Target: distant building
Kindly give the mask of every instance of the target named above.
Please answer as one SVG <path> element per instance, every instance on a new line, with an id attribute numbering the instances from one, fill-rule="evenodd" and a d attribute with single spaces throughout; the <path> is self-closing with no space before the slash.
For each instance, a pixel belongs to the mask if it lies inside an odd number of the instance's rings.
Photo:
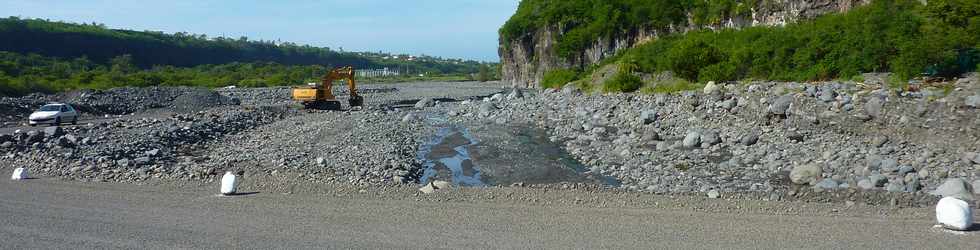
<path id="1" fill-rule="evenodd" d="M 400 76 L 401 74 L 400 70 L 394 69 L 384 68 L 382 69 L 363 69 L 356 71 L 356 76 L 366 78 L 385 77 L 389 77 Z"/>

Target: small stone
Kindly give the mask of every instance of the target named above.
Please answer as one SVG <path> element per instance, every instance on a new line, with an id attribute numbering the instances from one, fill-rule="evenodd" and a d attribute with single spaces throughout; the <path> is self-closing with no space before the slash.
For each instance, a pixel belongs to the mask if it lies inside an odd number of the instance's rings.
<path id="1" fill-rule="evenodd" d="M 899 170 L 898 165 L 898 161 L 893 158 L 886 158 L 881 161 L 881 165 L 880 168 L 882 172 L 893 173 L 898 171 Z"/>
<path id="2" fill-rule="evenodd" d="M 404 123 L 407 123 L 412 122 L 418 120 L 418 116 L 414 113 L 409 113 L 404 116 L 403 117 L 401 121 Z"/>
<path id="3" fill-rule="evenodd" d="M 869 179 L 873 185 L 873 186 L 878 187 L 882 187 L 887 183 L 888 179 L 884 176 L 880 174 L 874 174 L 869 177 Z"/>
<path id="4" fill-rule="evenodd" d="M 150 162 L 151 161 L 149 157 L 139 157 L 135 159 L 134 160 L 133 162 L 137 165 L 144 165 Z"/>
<path id="5" fill-rule="evenodd" d="M 707 194 L 708 198 L 715 199 L 719 198 L 720 196 L 720 194 L 718 190 L 713 189 L 707 192 Z"/>
<path id="6" fill-rule="evenodd" d="M 815 186 L 815 188 L 823 190 L 833 190 L 838 188 L 839 184 L 834 180 L 830 178 L 826 178 L 818 182 Z"/>
<path id="7" fill-rule="evenodd" d="M 912 166 L 906 165 L 899 167 L 898 174 L 901 176 L 905 176 L 910 173 L 915 172 L 915 170 Z"/>
<path id="8" fill-rule="evenodd" d="M 434 186 L 438 189 L 447 189 L 451 187 L 451 183 L 446 181 L 436 180 L 438 181 L 433 181 L 432 184 Z"/>
<path id="9" fill-rule="evenodd" d="M 62 135 L 64 135 L 64 131 L 61 127 L 55 126 L 51 126 L 53 127 L 47 127 L 44 129 L 44 133 L 45 137 L 51 138 L 58 137 Z"/>
<path id="10" fill-rule="evenodd" d="M 658 118 L 658 114 L 657 114 L 656 110 L 649 109 L 647 110 L 643 110 L 641 113 L 640 118 L 643 122 L 646 125 L 654 123 Z"/>
<path id="11" fill-rule="evenodd" d="M 965 106 L 972 108 L 980 108 L 980 95 L 973 95 L 975 96 L 970 96 L 966 98 L 965 99 Z"/>
<path id="12" fill-rule="evenodd" d="M 740 143 L 745 146 L 751 146 L 757 143 L 759 139 L 759 135 L 758 131 L 754 131 L 750 132 L 741 138 Z"/>
<path id="13" fill-rule="evenodd" d="M 423 98 L 416 103 L 414 107 L 419 109 L 424 108 L 431 107 L 435 106 L 435 103 L 433 99 L 431 98 Z"/>
<path id="14" fill-rule="evenodd" d="M 875 186 L 875 185 L 871 180 L 867 179 L 861 179 L 857 184 L 858 187 L 863 190 L 872 190 Z"/>
<path id="15" fill-rule="evenodd" d="M 807 164 L 794 167 L 790 173 L 790 179 L 793 183 L 798 184 L 808 184 L 816 182 L 817 178 L 821 177 L 822 171 L 820 166 L 813 164 Z"/>
<path id="16" fill-rule="evenodd" d="M 523 93 L 520 89 L 516 88 L 515 88 L 508 94 L 507 99 L 510 100 L 522 98 L 524 97 Z"/>
<path id="17" fill-rule="evenodd" d="M 713 94 L 719 92 L 720 92 L 720 87 L 713 81 L 709 81 L 705 86 L 703 89 L 703 93 L 707 95 L 708 94 Z"/>
<path id="18" fill-rule="evenodd" d="M 901 184 L 892 182 L 894 183 L 889 183 L 886 188 L 887 191 L 890 192 L 902 192 L 905 190 L 905 186 Z"/>
<path id="19" fill-rule="evenodd" d="M 920 181 L 914 173 L 910 173 L 906 178 L 906 184 L 905 191 L 908 192 L 913 193 L 918 191 L 921 189 L 921 185 Z"/>
<path id="20" fill-rule="evenodd" d="M 795 131 L 791 131 L 786 135 L 789 140 L 796 142 L 803 142 L 804 140 L 804 135 Z"/>
<path id="21" fill-rule="evenodd" d="M 432 184 L 434 183 L 429 183 L 418 190 L 425 194 L 430 194 L 435 192 L 437 188 Z"/>
<path id="22" fill-rule="evenodd" d="M 683 146 L 687 148 L 693 148 L 700 145 L 701 141 L 700 140 L 701 136 L 699 133 L 695 132 L 689 132 L 685 137 L 683 140 Z"/>
<path id="23" fill-rule="evenodd" d="M 316 164 L 319 166 L 324 166 L 325 162 L 325 159 L 321 157 L 319 157 L 315 159 Z"/>
<path id="24" fill-rule="evenodd" d="M 866 115 L 871 118 L 876 118 L 880 117 L 882 108 L 883 108 L 884 102 L 883 98 L 875 96 L 872 96 L 868 102 L 864 106 L 864 110 Z"/>
<path id="25" fill-rule="evenodd" d="M 708 144 L 709 146 L 714 145 L 721 143 L 721 139 L 718 133 L 714 131 L 709 130 L 704 132 L 704 133 L 700 135 L 700 141 L 705 144 Z"/>
<path id="26" fill-rule="evenodd" d="M 820 94 L 818 98 L 822 101 L 826 103 L 827 103 L 831 102 L 835 100 L 836 94 L 833 89 L 828 86 L 824 86 L 821 90 Z"/>
<path id="27" fill-rule="evenodd" d="M 498 109 L 493 103 L 489 102 L 483 102 L 479 108 L 479 115 L 485 117 L 491 115 L 494 111 Z"/>

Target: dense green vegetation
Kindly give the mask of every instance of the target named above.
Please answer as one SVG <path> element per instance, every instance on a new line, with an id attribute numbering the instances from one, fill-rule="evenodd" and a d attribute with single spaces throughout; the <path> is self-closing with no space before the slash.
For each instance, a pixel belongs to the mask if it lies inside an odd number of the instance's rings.
<path id="1" fill-rule="evenodd" d="M 247 39 L 214 38 L 183 33 L 170 34 L 109 29 L 99 24 L 77 24 L 11 17 L 0 20 L 0 96 L 13 96 L 36 92 L 52 92 L 84 88 L 99 89 L 127 86 L 200 86 L 213 87 L 233 85 L 245 87 L 291 85 L 314 81 L 329 68 L 347 65 L 360 69 L 393 68 L 413 75 L 376 81 L 393 81 L 419 79 L 451 79 L 470 80 L 499 78 L 497 72 L 489 69 L 494 66 L 479 62 L 423 56 L 416 57 L 378 53 L 335 51 L 331 49 L 265 41 L 251 41 Z"/>
<path id="2" fill-rule="evenodd" d="M 503 26 L 499 32 L 505 44 L 517 39 L 526 38 L 538 28 L 553 25 L 564 28 L 564 33 L 558 40 L 556 52 L 564 58 L 572 58 L 578 55 L 590 44 L 600 37 L 608 37 L 642 29 L 668 30 L 671 25 L 688 25 L 687 13 L 691 13 L 693 25 L 716 25 L 730 17 L 751 15 L 751 9 L 760 0 L 583 0 L 522 0 L 517 11 Z"/>
<path id="3" fill-rule="evenodd" d="M 557 69 L 545 73 L 541 82 L 540 85 L 545 88 L 558 88 L 566 84 L 579 78 L 579 72 L 569 69 Z"/>
<path id="4" fill-rule="evenodd" d="M 875 1 L 869 6 L 857 8 L 848 13 L 825 16 L 810 22 L 788 25 L 784 27 L 757 27 L 738 30 L 724 30 L 719 32 L 703 31 L 665 37 L 630 50 L 624 58 L 636 61 L 641 72 L 673 71 L 679 77 L 692 81 L 725 81 L 749 78 L 800 81 L 848 78 L 866 72 L 893 72 L 902 80 L 925 73 L 940 75 L 955 75 L 975 69 L 980 58 L 977 52 L 980 39 L 980 17 L 976 14 L 980 6 L 978 1 L 954 0 L 958 10 L 973 13 L 969 18 L 956 18 L 954 22 L 933 17 L 935 9 L 924 8 L 916 1 L 897 0 L 893 1 Z M 942 10 L 942 14 L 958 12 Z"/>
<path id="5" fill-rule="evenodd" d="M 422 56 L 411 61 L 405 60 L 408 56 L 397 57 L 383 53 L 345 52 L 332 49 L 269 41 L 253 41 L 245 37 L 235 39 L 222 37 L 209 38 L 205 35 L 197 35 L 180 32 L 173 34 L 151 31 L 137 31 L 110 29 L 100 24 L 79 24 L 33 19 L 24 19 L 9 17 L 0 20 L 0 50 L 25 54 L 33 53 L 51 57 L 68 58 L 86 57 L 93 62 L 105 64 L 112 58 L 126 54 L 131 55 L 136 66 L 147 69 L 157 65 L 166 65 L 178 67 L 189 67 L 208 64 L 223 64 L 235 62 L 273 62 L 285 65 L 323 65 L 329 67 L 350 65 L 359 68 L 396 68 L 419 72 L 458 73 L 477 73 L 479 62 Z"/>
<path id="6" fill-rule="evenodd" d="M 0 96 L 17 96 L 35 92 L 49 93 L 77 89 L 104 89 L 128 86 L 142 87 L 151 86 L 186 86 L 219 87 L 233 85 L 241 87 L 255 87 L 293 85 L 317 81 L 328 68 L 318 65 L 285 65 L 271 62 L 231 63 L 216 65 L 200 65 L 192 67 L 157 66 L 143 70 L 133 63 L 133 57 L 128 55 L 118 56 L 110 59 L 108 64 L 100 64 L 83 57 L 68 60 L 34 54 L 24 55 L 7 52 L 0 52 Z M 423 77 L 413 76 L 396 77 L 381 79 L 361 79 L 362 82 L 390 82 L 420 80 L 442 80 L 451 81 L 474 80 L 473 74 L 437 74 L 433 73 Z M 488 77 L 496 77 L 492 74 Z"/>
<path id="7" fill-rule="evenodd" d="M 756 27 L 737 30 L 729 29 L 718 31 L 698 31 L 666 36 L 623 52 L 615 63 L 634 65 L 637 72 L 653 74 L 666 71 L 673 72 L 675 76 L 690 82 L 723 81 L 746 79 L 763 79 L 797 81 L 825 80 L 839 78 L 848 79 L 866 72 L 893 72 L 898 79 L 908 79 L 923 74 L 950 76 L 976 70 L 980 59 L 980 0 L 930 0 L 928 7 L 915 0 L 877 0 L 866 6 L 856 8 L 847 13 L 824 16 L 811 21 L 779 27 Z M 675 87 L 683 89 L 693 85 L 679 81 Z M 666 86 L 657 91 L 674 89 Z M 578 74 L 585 78 L 589 74 Z"/>

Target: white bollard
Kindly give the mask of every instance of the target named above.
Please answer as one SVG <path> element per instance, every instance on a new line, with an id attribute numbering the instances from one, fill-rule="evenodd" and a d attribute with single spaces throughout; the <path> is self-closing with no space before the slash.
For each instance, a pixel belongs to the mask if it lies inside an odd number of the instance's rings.
<path id="1" fill-rule="evenodd" d="M 28 177 L 28 171 L 26 168 L 20 167 L 21 168 L 16 168 L 13 173 L 11 179 L 14 180 L 20 180 L 27 179 Z"/>
<path id="2" fill-rule="evenodd" d="M 231 195 L 236 193 L 238 182 L 238 176 L 229 171 L 222 177 L 221 182 L 221 186 L 220 190 L 221 194 L 226 195 Z"/>
<path id="3" fill-rule="evenodd" d="M 948 229 L 964 231 L 969 229 L 973 224 L 973 219 L 972 210 L 969 204 L 965 201 L 951 197 L 945 197 L 939 201 L 936 207 L 936 217 L 939 224 Z"/>

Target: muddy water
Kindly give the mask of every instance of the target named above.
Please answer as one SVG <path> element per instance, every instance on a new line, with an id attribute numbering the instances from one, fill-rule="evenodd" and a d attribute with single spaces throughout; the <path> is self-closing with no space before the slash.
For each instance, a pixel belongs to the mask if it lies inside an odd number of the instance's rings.
<path id="1" fill-rule="evenodd" d="M 618 180 L 605 176 L 598 176 L 587 173 L 587 168 L 576 160 L 558 144 L 550 141 L 545 131 L 528 126 L 507 126 L 492 124 L 471 124 L 466 127 L 460 126 L 444 126 L 431 142 L 423 146 L 418 155 L 424 162 L 424 170 L 421 179 L 422 184 L 434 180 L 450 181 L 457 185 L 468 186 L 508 185 L 516 183 L 531 184 L 566 183 L 589 183 L 618 186 Z"/>
<path id="2" fill-rule="evenodd" d="M 424 160 L 423 166 L 424 170 L 420 180 L 423 184 L 436 179 L 451 181 L 456 185 L 471 186 L 486 186 L 481 175 L 481 171 L 475 168 L 469 151 L 471 147 L 477 144 L 477 141 L 471 136 L 467 130 L 457 127 L 446 127 L 439 130 L 435 140 L 429 144 L 424 145 L 419 153 L 419 157 Z"/>

